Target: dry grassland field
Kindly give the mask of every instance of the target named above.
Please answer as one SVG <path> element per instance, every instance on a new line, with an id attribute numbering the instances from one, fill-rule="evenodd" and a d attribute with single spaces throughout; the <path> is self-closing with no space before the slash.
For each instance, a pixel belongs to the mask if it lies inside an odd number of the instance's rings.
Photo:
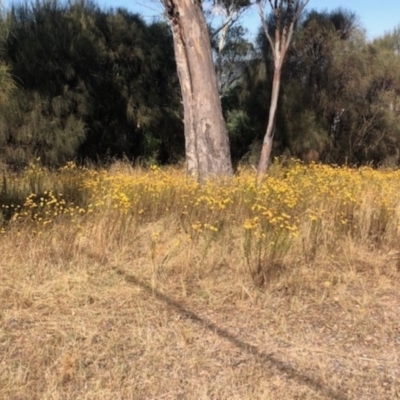
<path id="1" fill-rule="evenodd" d="M 284 166 L 276 161 L 260 189 L 255 186 L 255 172 L 243 168 L 230 180 L 211 181 L 202 186 L 186 178 L 183 170 L 157 167 L 145 169 L 118 162 L 105 169 L 80 168 L 71 163 L 54 172 L 33 164 L 20 174 L 4 172 L 0 185 L 0 400 L 230 399 L 334 399 L 379 400 L 400 398 L 400 171 L 305 165 L 294 161 Z"/>

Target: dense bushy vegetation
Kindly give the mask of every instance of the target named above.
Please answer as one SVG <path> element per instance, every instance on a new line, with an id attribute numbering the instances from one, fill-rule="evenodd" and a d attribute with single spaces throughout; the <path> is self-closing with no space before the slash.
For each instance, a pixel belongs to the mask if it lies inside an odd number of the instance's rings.
<path id="1" fill-rule="evenodd" d="M 172 35 L 166 22 L 145 23 L 141 17 L 122 9 L 104 10 L 90 1 L 61 2 L 53 0 L 16 4 L 3 12 L 0 25 L 1 58 L 0 69 L 0 161 L 18 168 L 39 157 L 47 166 L 59 166 L 70 160 L 103 160 L 124 157 L 135 160 L 163 163 L 175 163 L 184 157 L 183 119 L 180 92 L 174 57 Z M 374 42 L 367 42 L 354 14 L 343 10 L 331 12 L 308 11 L 297 24 L 294 40 L 284 70 L 276 131 L 274 155 L 286 154 L 307 160 L 320 160 L 331 163 L 398 165 L 400 133 L 399 97 L 400 85 L 399 31 L 395 30 Z M 232 156 L 235 162 L 252 159 L 251 154 L 258 155 L 257 146 L 265 131 L 272 71 L 270 48 L 262 31 L 256 43 L 248 42 L 244 28 L 239 24 L 228 31 L 222 53 L 217 54 L 222 102 L 230 136 Z M 213 37 L 214 47 L 219 38 Z"/>
<path id="2" fill-rule="evenodd" d="M 13 6 L 3 17 L 3 26 L 7 25 L 9 33 L 4 43 L 4 58 L 12 73 L 16 88 L 9 96 L 8 107 L 3 107 L 0 119 L 1 128 L 0 135 L 1 157 L 8 163 L 19 165 L 39 156 L 46 165 L 59 165 L 73 158 L 103 159 L 107 156 L 153 159 L 164 162 L 173 161 L 182 155 L 180 105 L 171 35 L 168 26 L 163 23 L 145 24 L 141 18 L 124 10 L 104 11 L 90 2 L 76 2 L 66 6 L 54 0 Z"/>

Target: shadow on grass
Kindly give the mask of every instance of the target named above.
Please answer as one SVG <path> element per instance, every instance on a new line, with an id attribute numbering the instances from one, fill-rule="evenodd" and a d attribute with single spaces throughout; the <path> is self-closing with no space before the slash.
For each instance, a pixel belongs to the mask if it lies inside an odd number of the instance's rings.
<path id="1" fill-rule="evenodd" d="M 258 347 L 243 341 L 238 337 L 227 330 L 218 326 L 211 321 L 198 315 L 189 309 L 183 306 L 177 301 L 153 288 L 145 282 L 132 275 L 128 274 L 124 270 L 117 269 L 116 272 L 123 277 L 127 282 L 140 287 L 153 296 L 167 305 L 181 315 L 199 324 L 203 327 L 235 345 L 239 349 L 252 355 L 262 362 L 282 373 L 287 374 L 288 378 L 297 381 L 298 383 L 307 385 L 316 391 L 335 400 L 346 400 L 350 399 L 346 395 L 326 386 L 317 378 L 311 376 L 299 371 L 289 364 L 277 359 L 274 355 L 263 352 Z"/>

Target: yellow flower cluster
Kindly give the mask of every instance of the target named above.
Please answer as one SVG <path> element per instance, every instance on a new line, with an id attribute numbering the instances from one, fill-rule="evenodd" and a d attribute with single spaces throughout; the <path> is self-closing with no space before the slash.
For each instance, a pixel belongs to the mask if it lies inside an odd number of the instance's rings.
<path id="1" fill-rule="evenodd" d="M 313 164 L 308 166 L 295 161 L 287 168 L 276 162 L 259 189 L 255 184 L 254 171 L 242 168 L 232 179 L 223 181 L 212 180 L 202 186 L 187 177 L 183 171 L 178 169 L 153 167 L 147 170 L 139 168 L 105 169 L 80 168 L 71 163 L 57 171 L 51 172 L 32 165 L 21 176 L 8 176 L 0 189 L 1 232 L 6 233 L 6 225 L 30 221 L 37 225 L 45 226 L 60 218 L 79 224 L 81 220 L 102 213 L 112 212 L 131 217 L 138 223 L 156 220 L 167 215 L 174 215 L 180 222 L 184 231 L 194 237 L 204 234 L 215 234 L 235 226 L 259 238 L 281 235 L 294 239 L 299 236 L 305 228 L 318 225 L 323 229 L 334 229 L 338 232 L 354 235 L 380 235 L 389 233 L 396 236 L 400 229 L 400 171 L 394 170 L 380 171 L 365 167 L 358 169 Z"/>

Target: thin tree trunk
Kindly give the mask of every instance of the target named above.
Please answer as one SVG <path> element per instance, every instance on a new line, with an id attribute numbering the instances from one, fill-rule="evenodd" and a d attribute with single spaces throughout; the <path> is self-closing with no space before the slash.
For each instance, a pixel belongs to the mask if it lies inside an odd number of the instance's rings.
<path id="1" fill-rule="evenodd" d="M 269 165 L 275 127 L 277 107 L 278 102 L 282 68 L 285 57 L 292 39 L 295 24 L 309 0 L 292 0 L 286 2 L 282 0 L 273 2 L 269 0 L 270 5 L 275 24 L 275 34 L 274 38 L 271 37 L 265 16 L 264 8 L 262 0 L 255 0 L 259 7 L 259 13 L 264 31 L 267 39 L 271 47 L 274 61 L 274 72 L 268 123 L 267 130 L 264 139 L 259 163 L 257 171 L 257 185 L 260 185 Z M 288 13 L 283 20 L 282 13 Z"/>
<path id="2" fill-rule="evenodd" d="M 215 70 L 212 57 L 210 40 L 208 30 L 200 2 L 191 0 L 164 0 L 172 27 L 176 60 L 182 93 L 185 116 L 185 133 L 188 173 L 202 182 L 208 178 L 215 176 L 232 176 L 232 167 L 230 155 L 229 141 L 226 126 L 223 117 Z"/>
<path id="3" fill-rule="evenodd" d="M 222 62 L 223 64 L 222 51 L 224 50 L 226 42 L 226 36 L 228 32 L 229 28 L 229 25 L 233 17 L 233 13 L 229 13 L 226 20 L 224 23 L 224 25 L 221 30 L 221 35 L 218 44 L 218 51 L 216 63 L 216 72 L 218 85 L 219 93 L 222 93 L 223 86 L 222 83 Z"/>
<path id="4" fill-rule="evenodd" d="M 260 158 L 257 170 L 257 185 L 259 186 L 269 166 L 275 128 L 276 116 L 279 94 L 281 79 L 281 66 L 275 68 L 272 85 L 271 101 L 270 105 L 268 123 L 266 133 L 264 137 Z"/>

